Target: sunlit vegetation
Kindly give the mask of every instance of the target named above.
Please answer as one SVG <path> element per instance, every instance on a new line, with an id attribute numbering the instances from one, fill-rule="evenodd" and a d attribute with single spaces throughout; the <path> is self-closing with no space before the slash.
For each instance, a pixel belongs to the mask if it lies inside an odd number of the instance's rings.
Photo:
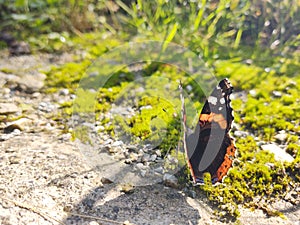
<path id="1" fill-rule="evenodd" d="M 105 132 L 117 138 L 115 132 L 120 129 L 119 135 L 136 137 L 132 142 L 141 141 L 161 144 L 157 146 L 165 153 L 170 150 L 175 150 L 180 138 L 180 102 L 177 87 L 179 80 L 184 81 L 184 87 L 193 87 L 189 93 L 191 113 L 199 112 L 204 102 L 205 96 L 189 76 L 178 68 L 156 62 L 147 63 L 143 66 L 139 75 L 143 80 L 144 91 L 138 91 L 142 83 L 136 82 L 136 74 L 126 67 L 115 72 L 107 82 L 96 90 L 97 96 L 77 88 L 92 62 L 112 49 L 129 41 L 157 40 L 165 43 L 163 47 L 173 42 L 188 48 L 204 60 L 218 80 L 228 76 L 236 92 L 245 92 L 246 99 L 234 99 L 232 103 L 235 113 L 235 121 L 243 131 L 247 131 L 249 135 L 235 140 L 238 151 L 237 161 L 225 181 L 225 185 L 213 186 L 207 184 L 200 187 L 219 210 L 216 214 L 235 218 L 239 216 L 238 203 L 250 207 L 258 207 L 258 203 L 254 201 L 257 196 L 262 196 L 269 203 L 282 196 L 289 190 L 291 184 L 299 183 L 300 149 L 299 145 L 300 123 L 300 36 L 299 32 L 300 22 L 300 2 L 296 0 L 271 1 L 261 0 L 222 0 L 212 1 L 208 0 L 190 1 L 183 0 L 155 1 L 138 0 L 134 1 L 99 1 L 67 0 L 29 1 L 18 0 L 14 1 L 0 1 L 0 30 L 10 33 L 19 40 L 23 39 L 29 42 L 35 54 L 47 52 L 60 54 L 66 51 L 73 53 L 74 62 L 54 67 L 47 71 L 47 83 L 46 92 L 54 92 L 61 88 L 68 88 L 70 92 L 84 95 L 95 100 L 93 107 L 84 103 L 76 110 L 95 110 L 95 116 L 105 128 Z M 274 156 L 260 149 L 257 142 L 262 141 L 268 142 L 275 141 L 274 135 L 284 129 L 288 134 L 286 151 L 296 159 L 291 163 L 282 163 L 275 161 Z M 132 107 L 136 109 L 134 116 L 127 118 L 116 116 L 113 123 L 105 115 L 117 101 L 124 107 Z M 66 112 L 59 116 L 67 119 L 71 116 L 73 107 L 71 102 L 62 106 Z M 262 207 L 270 215 L 282 215 L 278 212 Z M 168 96 L 173 101 L 166 101 L 164 96 Z M 99 82 L 99 76 L 91 82 Z M 183 55 L 181 60 L 189 60 Z M 187 178 L 180 181 L 187 182 Z M 4 42 L 1 47 L 6 47 Z"/>

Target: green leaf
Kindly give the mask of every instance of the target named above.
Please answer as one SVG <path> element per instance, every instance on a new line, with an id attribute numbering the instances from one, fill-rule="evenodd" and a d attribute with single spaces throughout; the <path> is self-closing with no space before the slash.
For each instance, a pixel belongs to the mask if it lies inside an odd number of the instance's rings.
<path id="1" fill-rule="evenodd" d="M 202 6 L 198 13 L 194 23 L 194 28 L 196 31 L 199 27 L 200 22 L 203 16 L 205 10 L 206 0 L 202 0 L 202 4 L 201 4 Z"/>
<path id="2" fill-rule="evenodd" d="M 168 43 L 171 42 L 176 34 L 178 27 L 178 23 L 175 23 L 171 30 L 171 31 L 164 42 L 162 49 L 163 52 L 167 47 Z"/>

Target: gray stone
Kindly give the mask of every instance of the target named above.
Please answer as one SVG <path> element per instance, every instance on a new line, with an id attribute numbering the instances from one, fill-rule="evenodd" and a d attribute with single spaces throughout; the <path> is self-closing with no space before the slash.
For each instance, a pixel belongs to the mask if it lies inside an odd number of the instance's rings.
<path id="1" fill-rule="evenodd" d="M 18 108 L 18 106 L 12 103 L 0 103 L 0 116 L 1 114 L 4 115 L 12 114 L 14 113 L 22 111 Z"/>
<path id="2" fill-rule="evenodd" d="M 146 106 L 142 106 L 141 105 L 140 110 L 148 109 L 152 109 L 152 106 L 150 105 L 144 105 Z"/>
<path id="3" fill-rule="evenodd" d="M 129 159 L 133 162 L 137 161 L 139 157 L 140 156 L 136 153 L 132 152 L 129 154 Z"/>
<path id="4" fill-rule="evenodd" d="M 238 130 L 234 131 L 234 136 L 237 137 L 244 137 L 248 136 L 248 133 L 244 131 L 243 131 Z"/>
<path id="5" fill-rule="evenodd" d="M 114 159 L 120 160 L 124 160 L 125 158 L 124 154 L 120 153 L 119 153 L 115 155 L 114 154 Z"/>
<path id="6" fill-rule="evenodd" d="M 99 225 L 99 223 L 95 221 L 91 221 L 91 223 L 90 221 L 88 225 Z"/>
<path id="7" fill-rule="evenodd" d="M 156 160 L 157 156 L 156 154 L 152 154 L 150 157 L 150 161 L 154 162 Z"/>
<path id="8" fill-rule="evenodd" d="M 176 188 L 178 187 L 178 180 L 174 175 L 166 173 L 165 175 L 164 173 L 163 180 L 164 184 L 169 187 Z"/>
<path id="9" fill-rule="evenodd" d="M 145 153 L 142 157 L 142 162 L 146 162 L 150 161 L 150 156 L 151 158 L 150 154 Z"/>
<path id="10" fill-rule="evenodd" d="M 67 96 L 69 94 L 69 90 L 65 88 L 66 89 L 62 89 L 59 91 L 59 95 Z"/>
<path id="11" fill-rule="evenodd" d="M 186 88 L 187 91 L 190 92 L 194 89 L 193 88 L 191 85 L 187 85 Z"/>
<path id="12" fill-rule="evenodd" d="M 113 183 L 113 181 L 105 177 L 102 177 L 101 180 L 102 184 L 109 184 Z"/>
<path id="13" fill-rule="evenodd" d="M 129 145 L 126 147 L 129 151 L 133 151 L 137 152 L 138 150 L 138 148 L 134 145 Z"/>
<path id="14" fill-rule="evenodd" d="M 14 131 L 16 129 L 21 130 L 19 131 L 29 130 L 29 128 L 33 125 L 33 121 L 31 119 L 25 118 L 21 118 L 21 119 L 8 123 L 6 127 L 4 128 L 4 132 L 6 133 L 10 133 Z"/>
<path id="15" fill-rule="evenodd" d="M 39 92 L 34 92 L 32 95 L 33 98 L 39 98 L 41 95 L 41 93 Z"/>
<path id="16" fill-rule="evenodd" d="M 262 145 L 261 148 L 266 151 L 270 151 L 269 152 L 274 154 L 275 160 L 280 161 L 292 162 L 294 159 L 291 155 L 286 152 L 277 145 L 275 144 L 265 144 L 267 145 Z"/>
<path id="17" fill-rule="evenodd" d="M 117 141 L 113 142 L 111 146 L 114 147 L 115 147 L 123 145 L 123 142 L 121 141 Z"/>
<path id="18" fill-rule="evenodd" d="M 277 133 L 279 134 L 277 134 L 273 137 L 277 140 L 281 141 L 282 142 L 286 140 L 288 135 L 285 130 L 282 130 Z"/>
<path id="19" fill-rule="evenodd" d="M 129 159 L 125 159 L 125 161 L 123 161 L 127 164 L 131 164 L 133 162 Z"/>
<path id="20" fill-rule="evenodd" d="M 145 170 L 141 170 L 140 173 L 142 177 L 145 177 L 147 173 L 147 171 Z"/>
<path id="21" fill-rule="evenodd" d="M 137 163 L 136 166 L 137 169 L 141 170 L 145 168 L 144 164 L 142 163 Z"/>
<path id="22" fill-rule="evenodd" d="M 252 97 L 256 97 L 257 93 L 256 90 L 253 89 L 249 91 L 249 93 Z"/>
<path id="23" fill-rule="evenodd" d="M 18 80 L 17 82 L 21 89 L 24 90 L 29 93 L 33 93 L 40 90 L 44 85 L 44 81 L 46 77 L 46 75 L 41 73 L 37 73 L 33 75 L 25 75 Z"/>
<path id="24" fill-rule="evenodd" d="M 155 153 L 158 157 L 161 157 L 161 151 L 160 150 L 156 150 Z"/>
<path id="25" fill-rule="evenodd" d="M 283 94 L 279 91 L 273 91 L 272 93 L 274 97 L 281 97 L 282 95 Z"/>
<path id="26" fill-rule="evenodd" d="M 161 166 L 156 168 L 155 167 L 154 172 L 161 174 L 162 174 L 164 170 L 163 167 L 162 168 Z"/>
<path id="27" fill-rule="evenodd" d="M 21 157 L 16 155 L 14 156 L 10 156 L 9 159 L 10 164 L 19 164 L 21 160 Z"/>
<path id="28" fill-rule="evenodd" d="M 10 93 L 10 89 L 8 88 L 2 88 L 1 92 L 5 95 L 11 94 Z M 1 87 L 1 86 L 0 85 L 0 87 Z"/>

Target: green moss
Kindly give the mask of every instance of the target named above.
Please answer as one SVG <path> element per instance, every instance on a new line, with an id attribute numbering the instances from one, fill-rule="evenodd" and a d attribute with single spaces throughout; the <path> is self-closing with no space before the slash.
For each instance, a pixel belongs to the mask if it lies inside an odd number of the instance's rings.
<path id="1" fill-rule="evenodd" d="M 50 88 L 48 88 L 48 92 L 56 92 L 58 88 L 68 88 L 72 94 L 74 92 L 78 86 L 78 84 L 80 80 L 84 74 L 84 72 L 90 64 L 90 62 L 88 61 L 83 61 L 80 63 L 72 63 L 74 62 L 64 64 L 63 66 L 57 67 L 52 67 L 52 69 L 51 70 L 47 72 L 46 86 Z"/>
<path id="2" fill-rule="evenodd" d="M 294 142 L 290 143 L 289 143 L 286 149 L 287 152 L 293 156 L 296 157 L 300 151 L 300 147 L 299 144 L 297 144 Z"/>
<path id="3" fill-rule="evenodd" d="M 277 198 L 283 196 L 291 181 L 291 177 L 284 172 L 285 169 L 282 164 L 274 160 L 274 156 L 268 152 L 260 150 L 252 137 L 248 136 L 247 138 L 237 140 L 236 144 L 238 151 L 238 157 L 233 168 L 229 172 L 228 176 L 224 179 L 224 183 L 213 187 L 210 183 L 210 178 L 205 179 L 206 184 L 200 187 L 200 188 L 207 193 L 208 197 L 218 208 L 217 214 L 220 216 L 230 218 L 234 218 L 239 217 L 238 204 L 251 205 L 257 207 L 262 203 L 255 203 L 254 200 L 256 196 L 262 196 L 267 202 L 272 201 L 273 198 Z M 280 216 L 283 214 L 273 210 L 269 210 L 268 213 L 274 215 Z M 272 170 L 270 167 L 272 165 Z"/>

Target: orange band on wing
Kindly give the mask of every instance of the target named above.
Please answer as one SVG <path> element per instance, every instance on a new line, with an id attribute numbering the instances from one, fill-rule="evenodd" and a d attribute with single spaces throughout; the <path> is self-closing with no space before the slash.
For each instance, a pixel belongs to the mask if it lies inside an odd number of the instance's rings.
<path id="1" fill-rule="evenodd" d="M 222 129 L 226 129 L 227 125 L 227 121 L 226 120 L 223 116 L 224 115 L 220 114 L 211 113 L 209 114 L 200 114 L 200 115 L 199 119 L 201 124 L 206 124 L 207 122 L 211 123 L 213 121 L 219 124 L 220 128 Z"/>
<path id="2" fill-rule="evenodd" d="M 221 165 L 217 171 L 216 174 L 218 178 L 218 181 L 221 181 L 224 176 L 226 176 L 226 175 L 228 171 L 231 167 L 232 166 L 233 158 L 235 155 L 236 148 L 235 147 L 233 143 L 231 145 L 227 147 L 226 151 L 226 155 L 225 155 L 223 163 Z"/>

